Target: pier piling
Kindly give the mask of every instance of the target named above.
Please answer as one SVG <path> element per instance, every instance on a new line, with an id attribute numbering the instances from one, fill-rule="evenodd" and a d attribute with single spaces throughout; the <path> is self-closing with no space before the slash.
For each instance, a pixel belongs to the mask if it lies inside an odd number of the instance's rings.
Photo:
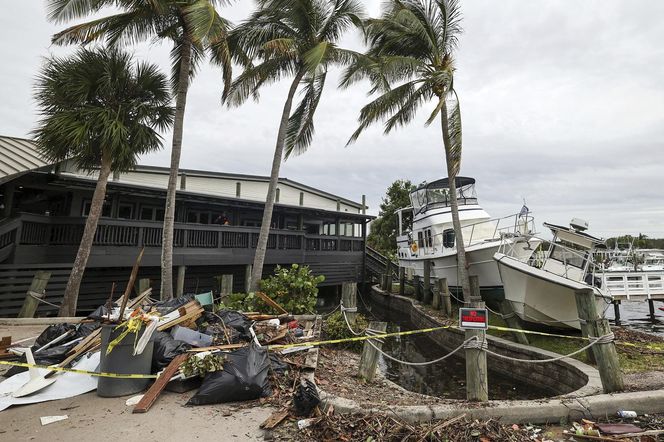
<path id="1" fill-rule="evenodd" d="M 422 300 L 423 304 L 432 304 L 431 278 L 431 260 L 424 260 L 424 276 Z"/>
<path id="2" fill-rule="evenodd" d="M 403 267 L 399 267 L 399 295 L 404 297 L 405 293 L 405 289 L 406 279 L 405 268 Z"/>
<path id="3" fill-rule="evenodd" d="M 467 400 L 484 402 L 488 401 L 487 360 L 487 354 L 481 346 L 486 345 L 486 330 L 465 330 L 465 340 L 475 337 L 478 339 L 472 342 L 479 343 L 478 347 L 465 349 L 466 374 L 466 390 Z M 481 300 L 479 286 L 479 280 L 477 276 L 471 274 L 470 279 L 471 293 L 469 306 L 472 308 L 484 308 L 485 304 Z"/>
<path id="4" fill-rule="evenodd" d="M 365 341 L 359 367 L 358 375 L 362 378 L 368 381 L 373 380 L 376 370 L 379 357 L 379 352 L 367 341 Z M 369 323 L 368 333 L 384 333 L 387 328 L 387 322 L 379 322 L 373 321 Z M 378 348 L 382 348 L 382 343 L 378 340 L 373 340 L 370 342 Z"/>

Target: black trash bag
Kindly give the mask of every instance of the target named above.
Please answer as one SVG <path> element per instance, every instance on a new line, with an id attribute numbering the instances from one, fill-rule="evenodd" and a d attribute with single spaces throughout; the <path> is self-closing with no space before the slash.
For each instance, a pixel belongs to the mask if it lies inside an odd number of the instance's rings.
<path id="1" fill-rule="evenodd" d="M 67 342 L 82 336 L 78 336 L 78 331 L 71 336 L 51 347 L 36 353 L 38 349 L 67 332 L 72 330 L 76 330 L 76 326 L 69 324 L 63 323 L 48 326 L 36 339 L 34 344 L 31 348 L 36 364 L 41 365 L 51 365 L 61 363 L 67 356 L 67 354 L 72 347 L 63 345 Z M 13 366 L 5 373 L 4 377 L 9 377 L 27 370 L 25 367 Z M 19 362 L 26 363 L 28 358 L 24 355 L 19 358 Z"/>
<path id="2" fill-rule="evenodd" d="M 239 333 L 238 337 L 240 340 L 248 342 L 252 340 L 250 329 L 253 322 L 247 318 L 244 314 L 233 310 L 220 310 L 214 315 L 210 314 L 211 319 L 207 322 L 211 324 L 217 324 L 222 322 L 228 328 L 233 329 Z"/>
<path id="3" fill-rule="evenodd" d="M 180 340 L 175 340 L 170 333 L 161 331 L 155 331 L 153 335 L 153 341 L 154 343 L 152 357 L 152 372 L 154 373 L 166 368 L 177 355 L 187 352 L 192 346 Z"/>
<path id="4" fill-rule="evenodd" d="M 298 389 L 293 396 L 293 402 L 296 416 L 305 417 L 310 416 L 313 411 L 320 403 L 320 399 L 316 385 L 308 379 L 304 379 L 300 384 Z"/>
<path id="5" fill-rule="evenodd" d="M 270 363 L 270 367 L 273 372 L 277 374 L 282 374 L 287 371 L 289 367 L 287 363 L 283 362 L 279 356 L 275 353 L 270 353 L 269 355 Z"/>
<path id="6" fill-rule="evenodd" d="M 74 334 L 73 339 L 80 338 L 84 338 L 90 335 L 90 334 L 101 326 L 101 324 L 98 320 L 94 322 L 82 323 L 78 324 L 76 329 L 76 333 Z"/>
<path id="7" fill-rule="evenodd" d="M 108 319 L 109 314 L 108 310 L 105 305 L 101 305 L 95 310 L 87 316 L 87 318 L 96 320 L 98 321 L 104 319 Z"/>
<path id="8" fill-rule="evenodd" d="M 263 347 L 258 347 L 253 344 L 226 354 L 223 370 L 209 373 L 204 377 L 202 385 L 196 394 L 188 401 L 186 405 L 200 405 L 251 400 L 269 396 L 273 391 L 268 376 L 270 364 L 267 349 Z"/>
<path id="9" fill-rule="evenodd" d="M 151 309 L 157 311 L 160 315 L 165 315 L 175 310 L 191 301 L 193 299 L 193 295 L 186 295 L 179 297 L 175 298 L 165 301 L 159 301 L 151 305 Z"/>

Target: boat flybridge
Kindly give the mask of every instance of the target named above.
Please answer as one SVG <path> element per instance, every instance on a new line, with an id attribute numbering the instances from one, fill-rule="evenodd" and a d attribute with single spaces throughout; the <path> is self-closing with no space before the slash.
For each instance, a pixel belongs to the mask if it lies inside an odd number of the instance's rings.
<path id="1" fill-rule="evenodd" d="M 593 290 L 598 311 L 601 315 L 611 304 L 612 298 L 606 289 L 602 287 L 602 268 L 593 260 L 596 249 L 605 247 L 604 240 L 585 233 L 589 223 L 579 219 L 573 219 L 569 227 L 545 223 L 544 226 L 550 229 L 553 235 L 547 251 L 540 255 L 536 254 L 533 259 L 520 259 L 510 252 L 511 244 L 505 243 L 494 256 L 504 285 L 505 299 L 511 303 L 514 311 L 523 321 L 555 328 L 580 329 L 574 291 L 589 288 Z"/>
<path id="2" fill-rule="evenodd" d="M 448 286 L 455 290 L 459 290 L 457 262 L 457 252 L 450 205 L 452 196 L 457 199 L 462 235 L 469 267 L 469 274 L 478 276 L 483 296 L 497 294 L 501 300 L 502 282 L 493 256 L 502 243 L 510 243 L 510 249 L 520 259 L 528 259 L 541 242 L 533 237 L 534 222 L 525 205 L 519 214 L 493 219 L 479 206 L 475 188 L 475 179 L 467 177 L 456 177 L 456 195 L 450 196 L 448 177 L 429 183 L 425 182 L 410 193 L 411 206 L 400 209 L 397 213 L 398 219 L 397 254 L 400 266 L 404 267 L 411 275 L 423 276 L 425 261 L 430 262 L 430 275 L 432 279 L 447 278 Z"/>

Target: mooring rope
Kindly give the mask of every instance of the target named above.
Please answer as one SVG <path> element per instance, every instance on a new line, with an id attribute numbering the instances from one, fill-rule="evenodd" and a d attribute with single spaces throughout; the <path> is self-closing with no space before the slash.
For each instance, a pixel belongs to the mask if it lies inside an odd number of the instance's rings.
<path id="1" fill-rule="evenodd" d="M 434 364 L 442 361 L 450 357 L 462 349 L 472 341 L 476 341 L 477 337 L 473 337 L 467 340 L 466 340 L 460 345 L 449 353 L 441 357 L 434 360 L 423 362 L 410 362 L 401 360 L 390 355 L 386 353 L 379 348 L 370 340 L 366 341 L 377 351 L 385 357 L 391 360 L 404 365 L 413 366 L 424 366 Z"/>

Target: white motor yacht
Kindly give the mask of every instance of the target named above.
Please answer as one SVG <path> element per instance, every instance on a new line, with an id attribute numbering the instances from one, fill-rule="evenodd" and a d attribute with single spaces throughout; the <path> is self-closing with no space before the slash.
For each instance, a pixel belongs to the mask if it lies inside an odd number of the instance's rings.
<path id="1" fill-rule="evenodd" d="M 431 262 L 430 273 L 432 279 L 447 278 L 449 289 L 458 290 L 457 250 L 450 205 L 451 199 L 448 179 L 444 178 L 430 183 L 423 183 L 410 194 L 411 206 L 401 209 L 397 212 L 398 218 L 397 254 L 400 265 L 415 275 L 423 276 L 425 260 Z M 456 177 L 456 198 L 459 208 L 459 215 L 470 275 L 478 275 L 481 289 L 484 296 L 492 292 L 502 298 L 502 282 L 493 256 L 503 242 L 511 245 L 510 250 L 520 259 L 528 260 L 541 241 L 532 236 L 534 223 L 525 206 L 520 213 L 501 218 L 493 219 L 479 206 L 475 189 L 475 179 L 466 177 Z"/>
<path id="2" fill-rule="evenodd" d="M 604 246 L 604 240 L 592 236 L 584 232 L 587 228 L 587 222 L 574 218 L 568 227 L 543 223 L 554 234 L 547 251 L 537 260 L 520 259 L 510 252 L 511 244 L 506 244 L 494 255 L 504 286 L 505 299 L 511 303 L 515 313 L 525 322 L 556 328 L 580 328 L 576 304 L 575 291 L 581 289 L 593 289 L 598 310 L 602 315 L 613 299 L 602 286 L 602 275 L 600 267 L 596 265 L 593 258 L 595 249 Z"/>

